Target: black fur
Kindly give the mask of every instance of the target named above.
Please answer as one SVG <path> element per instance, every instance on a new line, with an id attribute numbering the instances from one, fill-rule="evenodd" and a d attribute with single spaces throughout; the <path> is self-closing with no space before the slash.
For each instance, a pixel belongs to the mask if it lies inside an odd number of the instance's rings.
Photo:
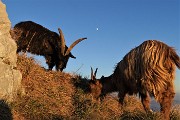
<path id="1" fill-rule="evenodd" d="M 27 51 L 33 54 L 41 55 L 45 57 L 46 61 L 47 65 L 48 63 L 49 70 L 53 70 L 52 69 L 55 65 L 56 67 L 57 72 L 58 70 L 62 71 L 66 67 L 69 57 L 75 58 L 71 53 L 65 56 L 61 53 L 61 39 L 59 35 L 55 32 L 51 31 L 44 27 L 38 24 L 31 21 L 24 21 L 26 22 L 21 22 L 15 25 L 13 29 L 10 32 L 13 39 L 15 39 L 18 49 L 17 47 L 17 52 L 23 51 L 23 52 Z M 65 45 L 65 52 L 68 48 L 67 45 L 66 47 Z"/>

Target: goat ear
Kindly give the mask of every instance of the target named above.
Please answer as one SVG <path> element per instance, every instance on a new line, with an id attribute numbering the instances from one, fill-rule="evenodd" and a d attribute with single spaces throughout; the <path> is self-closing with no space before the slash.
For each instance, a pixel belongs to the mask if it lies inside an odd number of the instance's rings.
<path id="1" fill-rule="evenodd" d="M 103 79 L 105 77 L 103 76 L 100 78 Z"/>
<path id="2" fill-rule="evenodd" d="M 75 55 L 74 57 L 70 52 L 69 57 L 76 59 Z"/>
<path id="3" fill-rule="evenodd" d="M 61 29 L 59 27 L 58 30 L 60 35 L 61 45 L 61 52 L 64 56 L 65 54 L 65 45 L 66 45 L 63 33 Z"/>
<path id="4" fill-rule="evenodd" d="M 88 39 L 86 38 L 81 38 L 72 43 L 68 49 L 67 50 L 65 54 L 65 56 L 69 54 L 70 54 L 71 51 L 75 45 L 76 45 L 83 40 Z"/>

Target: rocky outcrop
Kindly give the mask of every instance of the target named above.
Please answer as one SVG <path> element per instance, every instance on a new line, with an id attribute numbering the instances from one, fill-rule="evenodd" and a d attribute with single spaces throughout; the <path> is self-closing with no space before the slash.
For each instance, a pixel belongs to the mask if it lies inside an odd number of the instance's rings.
<path id="1" fill-rule="evenodd" d="M 22 76 L 19 70 L 16 70 L 17 55 L 16 54 L 17 47 L 15 42 L 11 37 L 9 33 L 11 27 L 11 23 L 6 12 L 6 7 L 2 2 L 1 0 L 0 1 L 0 99 L 6 99 L 11 102 L 16 95 L 18 90 L 19 91 L 21 87 L 21 82 Z"/>

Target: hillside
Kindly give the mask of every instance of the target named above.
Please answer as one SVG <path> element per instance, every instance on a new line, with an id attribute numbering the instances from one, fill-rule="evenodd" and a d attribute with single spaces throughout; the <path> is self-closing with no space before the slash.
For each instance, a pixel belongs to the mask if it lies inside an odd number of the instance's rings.
<path id="1" fill-rule="evenodd" d="M 133 120 L 140 120 L 144 119 L 149 120 L 158 120 L 160 115 L 159 112 L 150 113 L 146 114 L 140 102 L 140 100 L 135 97 L 130 97 L 128 96 L 125 98 L 124 105 L 122 108 L 118 106 L 118 101 L 116 97 L 110 95 L 105 98 L 101 103 L 93 100 L 91 95 L 87 92 L 88 88 L 87 79 L 82 77 L 78 75 L 75 75 L 68 73 L 52 71 L 47 71 L 43 68 L 32 58 L 28 58 L 24 55 L 20 55 L 18 58 L 17 67 L 21 72 L 23 77 L 22 81 L 23 89 L 23 93 L 19 94 L 15 101 L 12 103 L 6 103 L 5 101 L 1 101 L 0 108 L 1 106 L 0 115 L 0 119 L 11 120 L 11 119 L 18 120 L 55 120 L 68 119 L 75 120 L 79 119 L 83 120 L 92 119 L 90 120 L 98 119 L 109 120 L 113 119 L 128 120 L 128 119 Z M 172 120 L 180 120 L 180 106 L 177 105 L 172 108 L 171 115 Z"/>

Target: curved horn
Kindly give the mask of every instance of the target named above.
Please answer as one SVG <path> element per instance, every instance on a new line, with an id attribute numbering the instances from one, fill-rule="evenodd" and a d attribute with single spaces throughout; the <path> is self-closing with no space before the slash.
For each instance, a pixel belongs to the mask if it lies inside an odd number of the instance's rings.
<path id="1" fill-rule="evenodd" d="M 65 54 L 65 56 L 68 55 L 75 45 L 76 45 L 83 40 L 88 39 L 86 38 L 81 38 L 75 41 L 75 42 L 71 44 L 69 48 L 67 50 Z"/>
<path id="2" fill-rule="evenodd" d="M 96 76 L 98 68 L 97 67 L 94 73 L 93 74 L 93 70 L 91 66 L 91 80 L 96 80 Z"/>
<path id="3" fill-rule="evenodd" d="M 91 66 L 91 80 L 95 80 L 94 79 L 93 75 L 94 77 L 93 73 L 93 70 Z"/>
<path id="4" fill-rule="evenodd" d="M 96 68 L 94 75 L 95 79 L 96 77 L 96 76 L 98 68 Z"/>
<path id="5" fill-rule="evenodd" d="M 61 43 L 61 52 L 64 56 L 65 54 L 65 45 L 66 45 L 63 33 L 61 29 L 59 27 L 58 30 L 60 35 Z"/>

